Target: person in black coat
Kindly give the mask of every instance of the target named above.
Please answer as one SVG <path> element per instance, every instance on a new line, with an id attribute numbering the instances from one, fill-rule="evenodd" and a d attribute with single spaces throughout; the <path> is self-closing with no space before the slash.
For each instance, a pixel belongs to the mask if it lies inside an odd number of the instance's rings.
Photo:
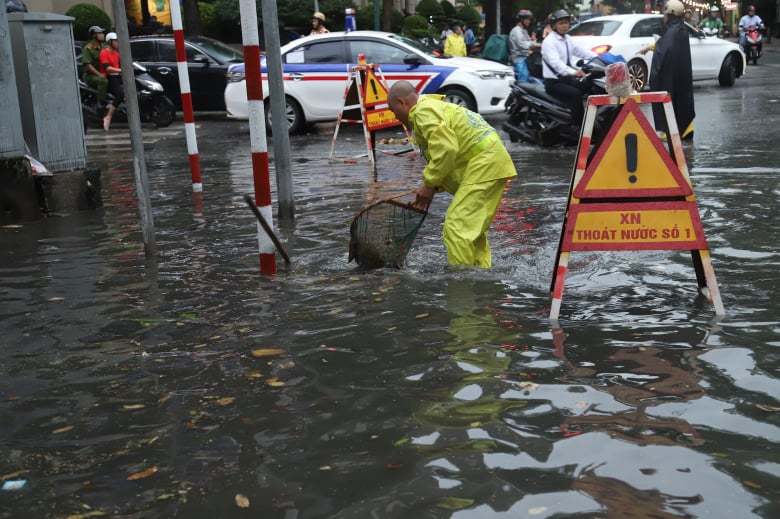
<path id="1" fill-rule="evenodd" d="M 665 30 L 660 39 L 656 42 L 650 70 L 649 86 L 652 91 L 666 91 L 670 94 L 678 130 L 682 139 L 693 138 L 693 123 L 695 116 L 691 55 L 688 29 L 684 23 L 684 5 L 678 0 L 668 0 L 664 9 Z M 653 109 L 656 129 L 660 131 L 668 131 L 662 104 L 654 104 Z"/>

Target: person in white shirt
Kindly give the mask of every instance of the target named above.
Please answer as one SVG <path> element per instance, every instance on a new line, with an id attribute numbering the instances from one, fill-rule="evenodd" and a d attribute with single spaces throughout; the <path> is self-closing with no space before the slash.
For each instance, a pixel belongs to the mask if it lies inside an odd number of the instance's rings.
<path id="1" fill-rule="evenodd" d="M 747 14 L 742 17 L 739 22 L 739 40 L 740 46 L 744 49 L 746 45 L 746 32 L 752 25 L 762 30 L 763 26 L 763 22 L 761 18 L 756 15 L 756 10 L 755 6 L 751 5 L 748 8 Z"/>
<path id="2" fill-rule="evenodd" d="M 572 63 L 576 63 L 576 58 L 591 58 L 597 56 L 597 54 L 575 43 L 567 33 L 570 29 L 571 15 L 566 11 L 562 9 L 552 14 L 551 21 L 553 30 L 544 40 L 542 44 L 543 74 L 546 92 L 562 101 L 570 109 L 574 124 L 580 124 L 584 115 L 583 96 L 589 92 L 591 86 L 586 82 L 578 80 L 586 75 L 582 70 L 575 67 Z"/>

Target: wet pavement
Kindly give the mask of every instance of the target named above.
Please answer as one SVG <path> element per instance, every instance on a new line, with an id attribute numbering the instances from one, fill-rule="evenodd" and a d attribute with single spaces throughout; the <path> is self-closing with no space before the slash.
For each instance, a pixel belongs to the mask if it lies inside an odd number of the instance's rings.
<path id="1" fill-rule="evenodd" d="M 708 84 L 696 87 L 697 129 L 694 147 L 688 149 L 694 184 L 728 316 L 719 323 L 698 293 L 688 253 L 573 254 L 560 327 L 550 327 L 548 286 L 568 187 L 573 151 L 507 144 L 520 175 L 507 194 L 491 234 L 495 268 L 487 272 L 449 271 L 440 232 L 448 197 L 437 196 L 404 270 L 360 272 L 347 262 L 348 221 L 369 198 L 415 187 L 421 165 L 407 158 L 380 156 L 379 184 L 371 185 L 365 164 L 328 164 L 329 128 L 293 138 L 297 221 L 281 229 L 294 263 L 271 280 L 257 276 L 255 224 L 241 197 L 252 190 L 246 123 L 209 120 L 200 124 L 205 193 L 202 212 L 193 209 L 182 138 L 148 131 L 148 156 L 160 255 L 157 262 L 143 259 L 128 148 L 118 140 L 91 146 L 92 158 L 102 167 L 105 208 L 0 230 L 0 479 L 27 481 L 21 490 L 0 491 L 0 518 L 35 517 L 357 517 L 778 517 L 780 513 L 780 306 L 773 291 L 780 290 L 777 209 L 780 190 L 776 133 L 780 120 L 780 54 L 771 53 L 731 90 Z M 360 134 L 351 132 L 340 144 L 341 153 L 359 153 Z"/>

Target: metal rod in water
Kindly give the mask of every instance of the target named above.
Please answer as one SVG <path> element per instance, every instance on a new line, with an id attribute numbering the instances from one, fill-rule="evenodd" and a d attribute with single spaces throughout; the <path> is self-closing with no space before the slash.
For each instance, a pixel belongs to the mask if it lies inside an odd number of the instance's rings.
<path id="1" fill-rule="evenodd" d="M 277 0 L 261 0 L 268 80 L 273 136 L 274 161 L 278 193 L 278 218 L 292 220 L 295 213 L 289 138 L 282 70 L 277 5 Z"/>
<path id="2" fill-rule="evenodd" d="M 244 198 L 245 201 L 252 211 L 263 229 L 271 239 L 278 252 L 280 253 L 288 266 L 291 262 L 290 258 L 280 241 L 258 209 L 250 195 L 245 195 Z"/>
<path id="3" fill-rule="evenodd" d="M 155 230 L 149 191 L 148 179 L 145 160 L 140 116 L 133 63 L 130 45 L 125 5 L 123 0 L 112 0 L 118 38 L 126 109 L 133 154 L 133 165 L 145 253 L 147 257 L 156 255 L 157 249 L 155 238 Z"/>

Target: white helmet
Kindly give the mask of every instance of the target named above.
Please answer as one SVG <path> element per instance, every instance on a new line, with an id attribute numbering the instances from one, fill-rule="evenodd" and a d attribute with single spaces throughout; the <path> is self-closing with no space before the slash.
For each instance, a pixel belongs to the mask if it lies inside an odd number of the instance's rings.
<path id="1" fill-rule="evenodd" d="M 113 40 L 118 40 L 118 37 L 116 33 L 115 32 L 111 32 L 106 35 L 105 40 L 107 43 Z"/>
<path id="2" fill-rule="evenodd" d="M 667 14 L 678 17 L 682 17 L 684 14 L 685 8 L 683 4 L 680 0 L 668 0 L 663 10 L 663 14 Z"/>

